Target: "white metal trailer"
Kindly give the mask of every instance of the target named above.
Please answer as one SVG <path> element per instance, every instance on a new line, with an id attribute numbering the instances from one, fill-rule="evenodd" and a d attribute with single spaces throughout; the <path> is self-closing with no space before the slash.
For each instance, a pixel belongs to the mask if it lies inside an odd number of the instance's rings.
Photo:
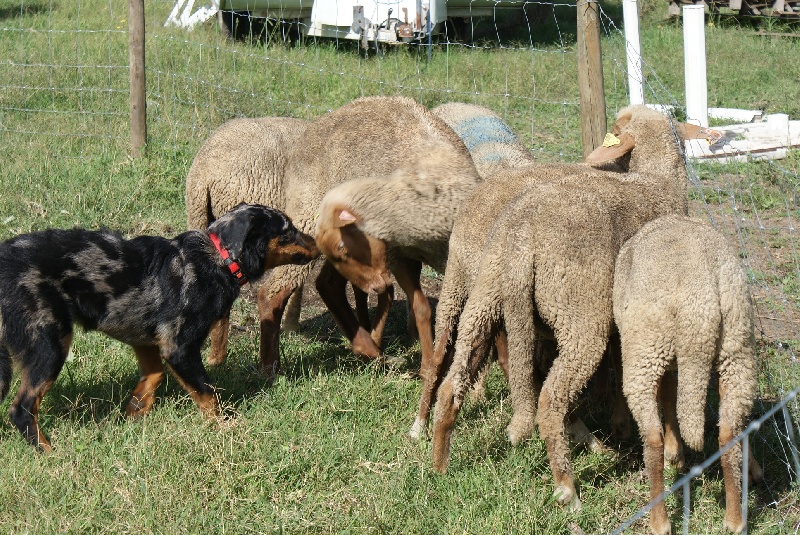
<path id="1" fill-rule="evenodd" d="M 469 0 L 212 0 L 210 4 L 194 9 L 195 0 L 177 0 L 166 24 L 189 28 L 212 17 L 220 11 L 248 13 L 252 17 L 285 21 L 298 21 L 305 35 L 391 43 L 398 43 L 426 40 L 429 35 L 438 31 L 444 21 L 449 17 L 474 17 L 491 16 L 498 6 L 506 8 L 521 8 L 525 1 Z"/>

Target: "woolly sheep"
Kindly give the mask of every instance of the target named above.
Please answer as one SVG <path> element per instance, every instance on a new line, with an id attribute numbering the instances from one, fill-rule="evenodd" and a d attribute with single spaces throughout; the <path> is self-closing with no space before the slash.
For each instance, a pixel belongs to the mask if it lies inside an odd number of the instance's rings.
<path id="1" fill-rule="evenodd" d="M 586 161 L 603 162 L 609 154 L 628 160 L 628 173 L 615 173 L 587 168 L 572 175 L 545 183 L 546 167 L 530 171 L 542 174 L 541 182 L 524 191 L 500 214 L 480 256 L 478 273 L 458 323 L 453 362 L 438 392 L 434 428 L 434 468 L 443 472 L 447 466 L 453 426 L 464 397 L 485 354 L 485 347 L 503 325 L 508 344 L 510 389 L 515 411 L 511 424 L 529 434 L 538 390 L 533 376 L 535 340 L 553 337 L 559 349 L 538 395 L 538 429 L 546 444 L 558 502 L 577 510 L 580 506 L 570 465 L 565 425 L 568 410 L 601 362 L 612 330 L 612 292 L 614 261 L 623 242 L 648 221 L 666 213 L 687 213 L 686 173 L 674 131 L 666 117 L 641 105 L 621 110 L 614 127 L 622 147 L 596 149 Z M 518 417 L 517 407 L 530 407 Z"/>
<path id="2" fill-rule="evenodd" d="M 188 229 L 204 229 L 220 215 L 242 202 L 256 203 L 284 210 L 286 205 L 286 185 L 285 170 L 291 148 L 303 134 L 309 122 L 304 120 L 285 117 L 265 117 L 261 118 L 237 118 L 228 121 L 213 131 L 197 153 L 186 179 L 186 204 Z M 211 347 L 207 360 L 210 365 L 220 365 L 225 359 L 228 333 L 228 316 L 213 327 L 210 333 Z M 290 299 L 283 324 L 285 330 L 297 330 L 303 286 L 299 286 Z M 365 314 L 367 309 L 366 296 L 355 291 L 356 305 L 360 315 Z M 268 311 L 261 310 L 260 315 L 265 315 Z"/>
<path id="3" fill-rule="evenodd" d="M 393 173 L 422 173 L 428 156 L 437 150 L 451 158 L 448 164 L 478 178 L 466 147 L 454 132 L 426 108 L 408 97 L 362 97 L 313 121 L 303 134 L 302 142 L 295 143 L 286 166 L 286 212 L 298 227 L 313 233 L 322 197 L 332 188 L 347 180 L 366 179 L 384 180 Z M 317 289 L 356 353 L 371 358 L 380 356 L 379 338 L 391 293 L 380 293 L 375 327 L 370 333 L 353 313 L 346 301 L 344 292 L 346 281 L 327 260 L 316 281 Z M 273 271 L 269 281 L 259 291 L 262 328 L 261 365 L 268 370 L 278 365 L 278 325 L 289 294 L 303 282 L 311 268 L 281 268 Z M 408 266 L 409 276 L 413 278 L 413 272 L 422 266 Z M 388 281 L 381 281 L 381 286 L 388 289 Z"/>
<path id="4" fill-rule="evenodd" d="M 390 283 L 392 274 L 408 296 L 410 314 L 414 320 L 424 360 L 429 359 L 433 351 L 433 343 L 430 305 L 420 286 L 420 275 L 423 262 L 441 272 L 446 265 L 448 242 L 457 211 L 471 191 L 481 180 L 464 146 L 445 137 L 429 144 L 425 152 L 417 153 L 414 159 L 388 176 L 353 179 L 331 189 L 321 201 L 316 229 L 316 241 L 329 262 L 356 287 L 365 292 L 374 291 L 382 295 Z M 450 130 L 442 123 L 437 128 Z"/>
<path id="5" fill-rule="evenodd" d="M 287 150 L 303 132 L 308 123 L 304 120 L 284 117 L 264 117 L 260 118 L 240 118 L 232 119 L 215 129 L 201 147 L 193 161 L 186 179 L 186 189 L 187 228 L 192 229 L 206 229 L 219 215 L 223 214 L 241 202 L 257 203 L 283 210 L 285 204 L 283 181 Z M 227 346 L 228 320 L 227 315 L 211 329 L 211 347 L 208 358 L 209 365 L 218 365 L 223 362 Z M 299 302 L 291 316 L 287 317 L 287 327 L 291 330 L 296 330 L 299 316 Z M 303 292 L 300 288 L 296 294 L 299 300 Z"/>
<path id="6" fill-rule="evenodd" d="M 691 448 L 699 451 L 703 448 L 706 397 L 712 366 L 718 371 L 720 396 L 719 447 L 725 445 L 740 433 L 750 412 L 755 394 L 757 374 L 752 305 L 744 269 L 722 235 L 701 219 L 675 216 L 664 216 L 647 224 L 622 247 L 616 262 L 613 291 L 613 313 L 622 341 L 623 390 L 644 442 L 644 458 L 650 484 L 650 498 L 656 498 L 664 489 L 665 446 L 673 448 L 668 457 L 681 455 L 674 440 L 670 446 L 662 431 L 657 394 L 671 398 L 664 406 L 665 417 L 676 410 L 680 434 Z M 727 529 L 739 533 L 744 528 L 741 505 L 741 442 L 722 455 L 721 461 L 725 484 L 726 508 L 724 523 Z M 650 511 L 650 527 L 655 534 L 670 534 L 671 528 L 663 500 Z M 662 381 L 669 368 L 676 365 L 678 374 L 677 405 L 673 387 Z"/>
<path id="7" fill-rule="evenodd" d="M 498 213 L 517 195 L 535 183 L 572 174 L 582 169 L 589 169 L 585 164 L 530 164 L 519 168 L 500 171 L 476 186 L 461 208 L 453 228 L 448 247 L 448 256 L 436 311 L 436 338 L 435 351 L 430 359 L 422 358 L 420 373 L 422 381 L 421 394 L 417 416 L 408 434 L 415 439 L 427 436 L 427 419 L 434 399 L 436 385 L 443 375 L 443 365 L 450 360 L 455 339 L 455 328 L 478 271 L 478 259 Z M 504 332 L 500 331 L 495 342 L 498 352 L 498 360 L 501 364 L 507 361 Z M 548 170 L 548 178 L 544 179 L 539 171 Z"/>
<path id="8" fill-rule="evenodd" d="M 478 173 L 484 179 L 501 170 L 520 166 L 532 162 L 533 158 L 530 152 L 498 114 L 487 108 L 473 104 L 454 102 L 440 105 L 432 109 L 432 113 L 442 119 L 463 141 L 470 153 Z"/>

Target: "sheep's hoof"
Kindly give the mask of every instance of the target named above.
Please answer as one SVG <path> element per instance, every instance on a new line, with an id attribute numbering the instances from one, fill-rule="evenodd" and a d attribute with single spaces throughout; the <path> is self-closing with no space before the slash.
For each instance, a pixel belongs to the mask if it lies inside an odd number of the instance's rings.
<path id="1" fill-rule="evenodd" d="M 570 511 L 574 513 L 580 511 L 582 506 L 576 492 L 564 485 L 560 485 L 555 488 L 554 496 L 560 505 L 568 506 Z"/>
<path id="2" fill-rule="evenodd" d="M 360 327 L 352 341 L 352 351 L 357 355 L 365 357 L 372 360 L 380 357 L 380 350 L 367 331 Z"/>
<path id="3" fill-rule="evenodd" d="M 763 479 L 763 470 L 753 457 L 751 452 L 749 453 L 750 457 L 748 463 L 748 484 L 756 484 L 760 483 Z"/>
<path id="4" fill-rule="evenodd" d="M 650 526 L 650 530 L 653 535 L 671 535 L 671 524 L 668 519 L 664 518 L 663 520 L 657 521 L 651 519 Z"/>
<path id="5" fill-rule="evenodd" d="M 409 437 L 415 440 L 427 440 L 429 437 L 427 430 L 427 425 L 426 420 L 417 417 L 411 427 L 408 433 Z"/>
<path id="6" fill-rule="evenodd" d="M 592 452 L 599 453 L 607 452 L 610 450 L 598 439 L 597 439 L 580 418 L 577 418 L 568 425 L 568 433 L 571 439 L 576 445 L 586 447 Z"/>
<path id="7" fill-rule="evenodd" d="M 506 429 L 511 444 L 515 446 L 529 438 L 533 435 L 534 427 L 535 417 L 527 414 L 521 415 L 518 413 L 514 413 L 510 422 Z"/>
<path id="8" fill-rule="evenodd" d="M 482 402 L 486 400 L 485 384 L 481 383 L 479 384 L 477 383 L 470 389 L 469 394 L 470 400 L 474 402 Z"/>
<path id="9" fill-rule="evenodd" d="M 733 518 L 728 518 L 727 513 L 724 520 L 724 527 L 729 531 L 736 533 L 740 533 L 744 530 L 744 525 L 741 515 L 733 515 Z"/>
<path id="10" fill-rule="evenodd" d="M 676 468 L 679 472 L 685 470 L 685 461 L 683 453 L 682 448 L 680 448 L 676 451 L 670 451 L 665 444 L 664 453 L 664 457 L 665 463 Z"/>
<path id="11" fill-rule="evenodd" d="M 225 360 L 226 354 L 225 352 L 219 353 L 211 352 L 208 356 L 206 361 L 206 365 L 210 367 L 214 367 L 219 366 L 223 364 Z"/>

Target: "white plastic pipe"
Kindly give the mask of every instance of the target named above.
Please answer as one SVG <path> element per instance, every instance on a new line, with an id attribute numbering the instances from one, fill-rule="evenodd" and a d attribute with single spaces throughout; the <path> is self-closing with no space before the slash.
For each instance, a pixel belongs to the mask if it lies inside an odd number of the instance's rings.
<path id="1" fill-rule="evenodd" d="M 704 4 L 697 5 L 684 5 L 682 9 L 683 17 L 686 104 L 687 122 L 708 128 L 707 80 L 706 73 L 706 66 Z"/>
<path id="2" fill-rule="evenodd" d="M 624 28 L 627 46 L 626 47 L 629 99 L 631 105 L 638 104 L 644 104 L 644 79 L 642 71 L 642 65 L 639 26 L 639 21 L 638 4 L 637 0 L 623 0 L 623 6 Z"/>

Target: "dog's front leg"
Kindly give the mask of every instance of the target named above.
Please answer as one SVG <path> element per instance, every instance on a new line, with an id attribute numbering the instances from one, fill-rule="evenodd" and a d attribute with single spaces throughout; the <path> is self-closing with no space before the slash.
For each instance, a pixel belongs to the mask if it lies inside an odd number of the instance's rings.
<path id="1" fill-rule="evenodd" d="M 202 363 L 200 351 L 200 343 L 195 346 L 188 348 L 179 348 L 166 359 L 166 363 L 172 373 L 181 385 L 189 394 L 206 417 L 218 417 L 221 413 L 220 406 L 215 389 Z"/>
<path id="2" fill-rule="evenodd" d="M 141 373 L 139 381 L 133 392 L 132 396 L 125 408 L 126 417 L 135 418 L 143 416 L 149 412 L 155 400 L 155 393 L 164 378 L 164 370 L 161 357 L 160 350 L 157 346 L 139 346 L 133 348 L 137 357 Z"/>

